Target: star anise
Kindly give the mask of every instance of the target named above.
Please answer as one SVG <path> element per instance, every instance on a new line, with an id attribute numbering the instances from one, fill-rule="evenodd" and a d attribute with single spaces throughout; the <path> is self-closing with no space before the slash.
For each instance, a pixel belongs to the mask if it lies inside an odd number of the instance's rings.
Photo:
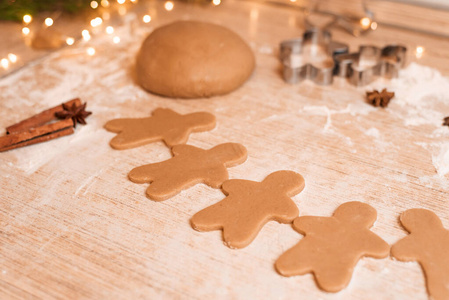
<path id="1" fill-rule="evenodd" d="M 449 117 L 445 117 L 443 120 L 443 124 L 441 125 L 445 126 L 449 126 Z"/>
<path id="2" fill-rule="evenodd" d="M 87 124 L 85 120 L 85 118 L 89 116 L 89 115 L 93 113 L 85 110 L 87 103 L 82 104 L 84 105 L 77 106 L 74 102 L 71 106 L 64 104 L 62 104 L 63 110 L 55 113 L 55 116 L 59 119 L 66 119 L 71 118 L 75 128 L 77 123 L 83 124 L 83 125 Z"/>
<path id="3" fill-rule="evenodd" d="M 387 107 L 390 101 L 394 96 L 394 92 L 388 92 L 386 88 L 385 88 L 380 92 L 376 90 L 375 90 L 371 92 L 367 92 L 366 95 L 368 102 L 374 106 L 379 107 Z"/>

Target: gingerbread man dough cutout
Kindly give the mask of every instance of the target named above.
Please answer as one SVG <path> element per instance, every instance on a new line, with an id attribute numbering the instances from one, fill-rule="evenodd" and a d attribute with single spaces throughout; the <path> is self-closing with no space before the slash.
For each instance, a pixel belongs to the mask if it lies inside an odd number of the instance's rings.
<path id="1" fill-rule="evenodd" d="M 295 218 L 293 225 L 294 229 L 306 236 L 299 243 L 281 255 L 275 264 L 277 271 L 284 276 L 302 275 L 308 273 L 313 273 L 319 287 L 328 292 L 337 292 L 346 287 L 349 283 L 355 266 L 362 256 L 367 256 L 377 258 L 386 258 L 389 253 L 389 245 L 368 229 L 376 222 L 377 214 L 375 209 L 367 204 L 359 202 L 348 202 L 339 206 L 332 217 L 324 217 L 306 216 Z"/>
<path id="2" fill-rule="evenodd" d="M 410 209 L 401 214 L 400 221 L 404 227 L 410 234 L 393 245 L 391 251 L 391 255 L 395 258 L 401 261 L 417 261 L 422 266 L 426 279 L 428 292 L 432 299 L 440 300 L 449 299 L 449 231 L 444 228 L 441 221 L 436 214 L 428 210 L 422 209 Z"/>
<path id="3" fill-rule="evenodd" d="M 119 134 L 111 140 L 110 144 L 112 148 L 119 150 L 127 149 L 136 147 L 162 140 L 169 146 L 186 143 L 190 133 L 211 130 L 215 127 L 216 121 L 214 115 L 206 112 L 200 112 L 183 115 L 181 115 L 169 109 L 162 108 L 158 108 L 152 112 L 152 117 L 142 118 L 129 118 L 115 119 L 110 121 L 105 124 L 105 129 Z"/>
<path id="4" fill-rule="evenodd" d="M 282 223 L 291 223 L 299 214 L 298 208 L 290 197 L 294 196 L 302 191 L 305 184 L 302 176 L 292 171 L 278 171 L 269 175 L 261 182 L 257 182 L 246 180 L 234 179 L 223 182 L 222 188 L 227 197 L 223 200 L 199 212 L 192 217 L 191 224 L 194 229 L 200 231 L 210 231 L 223 229 L 223 238 L 226 245 L 231 248 L 242 248 L 247 246 L 254 240 L 258 233 L 267 222 L 273 220 Z"/>
<path id="5" fill-rule="evenodd" d="M 208 150 L 201 149 L 190 145 L 177 145 L 172 148 L 173 158 L 159 163 L 150 164 L 135 168 L 128 175 L 130 180 L 137 183 L 151 183 L 146 192 L 149 198 L 153 200 L 160 201 L 165 200 L 177 194 L 182 190 L 192 186 L 198 183 L 204 183 L 214 188 L 220 188 L 223 182 L 228 179 L 227 167 L 235 166 L 244 162 L 247 157 L 247 151 L 245 147 L 237 143 L 224 143 L 216 146 Z"/>

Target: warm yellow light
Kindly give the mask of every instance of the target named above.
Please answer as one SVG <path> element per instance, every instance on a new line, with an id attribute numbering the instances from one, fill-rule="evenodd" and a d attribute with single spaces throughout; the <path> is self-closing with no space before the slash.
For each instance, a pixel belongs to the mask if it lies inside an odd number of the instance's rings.
<path id="1" fill-rule="evenodd" d="M 24 35 L 28 35 L 30 33 L 30 29 L 28 27 L 24 27 L 23 29 L 22 27 L 22 32 Z"/>
<path id="2" fill-rule="evenodd" d="M 88 30 L 83 30 L 82 32 L 82 36 L 85 41 L 89 41 L 91 38 L 91 36 Z"/>
<path id="3" fill-rule="evenodd" d="M 120 4 L 124 4 L 125 2 L 125 0 L 117 0 L 117 3 Z"/>
<path id="4" fill-rule="evenodd" d="M 297 1 L 298 0 L 290 0 L 290 2 L 294 2 L 293 3 Z"/>
<path id="5" fill-rule="evenodd" d="M 360 24 L 361 24 L 363 28 L 368 28 L 370 26 L 371 22 L 370 18 L 366 17 L 365 17 L 360 20 Z"/>
<path id="6" fill-rule="evenodd" d="M 254 22 L 255 20 L 256 22 L 259 16 L 259 12 L 257 8 L 253 8 L 252 10 L 251 8 L 250 15 L 250 20 Z"/>
<path id="7" fill-rule="evenodd" d="M 102 7 L 109 7 L 110 4 L 108 0 L 101 0 L 101 2 L 100 3 Z"/>
<path id="8" fill-rule="evenodd" d="M 90 4 L 91 8 L 94 9 L 98 8 L 99 5 L 97 1 L 91 1 Z"/>
<path id="9" fill-rule="evenodd" d="M 27 24 L 29 24 L 32 20 L 32 16 L 27 14 L 28 15 L 24 15 L 23 18 L 23 22 Z"/>
<path id="10" fill-rule="evenodd" d="M 96 51 L 93 47 L 88 47 L 86 51 L 89 56 L 91 56 L 95 55 Z"/>
<path id="11" fill-rule="evenodd" d="M 120 15 L 122 16 L 126 14 L 127 10 L 125 7 L 119 7 L 118 11 L 119 15 Z"/>
<path id="12" fill-rule="evenodd" d="M 220 5 L 221 4 L 221 0 L 213 0 L 212 3 L 216 6 Z"/>
<path id="13" fill-rule="evenodd" d="M 4 58 L 2 59 L 1 59 L 0 63 L 3 68 L 6 69 L 9 67 L 9 63 L 8 59 Z"/>
<path id="14" fill-rule="evenodd" d="M 96 27 L 101 25 L 103 21 L 100 17 L 96 17 L 98 18 L 92 19 L 90 23 L 92 27 Z"/>
<path id="15" fill-rule="evenodd" d="M 113 38 L 113 43 L 118 44 L 120 41 L 120 37 L 116 36 Z"/>
<path id="16" fill-rule="evenodd" d="M 133 3 L 137 3 L 139 1 L 137 0 L 129 0 Z"/>
<path id="17" fill-rule="evenodd" d="M 167 1 L 164 6 L 167 11 L 169 11 L 173 10 L 174 6 L 174 3 L 171 1 Z"/>
<path id="18" fill-rule="evenodd" d="M 9 53 L 8 56 L 9 61 L 13 63 L 16 63 L 17 61 L 17 56 L 15 54 L 11 53 Z"/>
<path id="19" fill-rule="evenodd" d="M 71 37 L 68 37 L 66 40 L 67 45 L 73 45 L 75 41 L 75 39 Z"/>
<path id="20" fill-rule="evenodd" d="M 112 34 L 114 32 L 114 28 L 111 26 L 107 26 L 106 29 L 106 33 L 108 34 Z"/>
<path id="21" fill-rule="evenodd" d="M 421 46 L 417 46 L 416 50 L 415 51 L 415 55 L 417 59 L 418 57 L 418 59 L 422 57 L 425 50 L 425 48 Z"/>
<path id="22" fill-rule="evenodd" d="M 143 18 L 143 22 L 145 23 L 149 23 L 151 20 L 151 16 L 147 15 L 146 14 Z"/>
<path id="23" fill-rule="evenodd" d="M 103 12 L 102 14 L 102 18 L 105 20 L 109 20 L 110 18 L 110 13 L 108 12 Z"/>
<path id="24" fill-rule="evenodd" d="M 371 24 L 371 28 L 372 30 L 376 30 L 378 26 L 377 22 L 372 22 Z"/>
<path id="25" fill-rule="evenodd" d="M 48 27 L 52 26 L 54 22 L 52 18 L 46 18 L 44 22 L 47 27 L 48 25 Z"/>

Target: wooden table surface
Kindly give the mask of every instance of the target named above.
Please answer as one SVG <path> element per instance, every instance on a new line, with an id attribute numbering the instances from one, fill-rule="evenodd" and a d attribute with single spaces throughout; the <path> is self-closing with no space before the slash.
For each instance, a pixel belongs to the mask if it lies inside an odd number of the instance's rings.
<path id="1" fill-rule="evenodd" d="M 333 295 L 319 290 L 310 274 L 288 278 L 278 275 L 273 266 L 276 259 L 303 237 L 288 225 L 271 222 L 264 227 L 251 245 L 243 249 L 233 250 L 223 245 L 220 231 L 201 233 L 192 229 L 188 221 L 193 214 L 224 198 L 223 192 L 199 184 L 166 201 L 154 202 L 145 197 L 146 184 L 134 184 L 127 179 L 128 172 L 134 167 L 170 158 L 170 151 L 162 142 L 124 151 L 113 150 L 107 143 L 115 135 L 102 129 L 107 120 L 119 117 L 146 117 L 157 107 L 168 107 L 182 114 L 207 110 L 217 117 L 217 127 L 209 132 L 191 134 L 188 144 L 208 149 L 223 142 L 240 142 L 248 148 L 248 160 L 243 164 L 229 169 L 230 177 L 260 181 L 270 173 L 279 170 L 293 170 L 303 175 L 306 181 L 306 190 L 293 198 L 302 215 L 330 216 L 341 203 L 356 200 L 370 204 L 378 211 L 378 219 L 372 230 L 392 245 L 406 234 L 398 222 L 399 213 L 411 208 L 426 208 L 435 212 L 449 229 L 448 174 L 449 128 L 441 126 L 442 118 L 449 114 L 449 79 L 440 75 L 449 75 L 449 40 L 381 26 L 369 35 L 357 38 L 337 29 L 333 31 L 334 39 L 348 43 L 354 51 L 359 44 L 367 43 L 382 46 L 389 43 L 402 43 L 409 48 L 407 59 L 410 64 L 396 80 L 379 80 L 367 87 L 355 88 L 343 80 L 337 80 L 330 86 L 318 86 L 308 82 L 290 86 L 281 79 L 277 51 L 280 40 L 300 36 L 303 29 L 301 11 L 252 2 L 223 1 L 218 7 L 177 3 L 171 12 L 164 10 L 162 2 L 143 3 L 125 15 L 114 29 L 121 42 L 115 45 L 110 35 L 99 33 L 90 40 L 50 53 L 41 53 L 38 60 L 23 55 L 24 67 L 0 79 L 0 129 L 74 97 L 80 97 L 93 113 L 86 126 L 78 126 L 74 135 L 0 154 L 0 299 L 158 299 L 370 299 L 427 299 L 423 272 L 417 263 L 401 263 L 390 258 L 378 259 L 364 258 L 357 264 L 349 287 Z M 229 27 L 243 37 L 253 47 L 258 67 L 245 85 L 231 94 L 208 99 L 186 100 L 167 99 L 144 92 L 133 80 L 132 67 L 135 55 L 144 37 L 155 28 L 178 19 L 194 19 L 214 22 Z M 387 109 L 374 108 L 364 102 L 365 90 L 384 87 L 394 90 L 397 96 Z M 426 50 L 421 58 L 415 57 L 414 48 L 422 45 Z M 148 24 L 141 23 L 141 16 L 149 11 L 153 20 Z M 95 47 L 95 56 L 85 55 L 87 47 Z M 1 32 L 8 32 L 10 25 L 1 24 Z M 0 44 L 0 50 L 7 54 L 6 44 Z"/>

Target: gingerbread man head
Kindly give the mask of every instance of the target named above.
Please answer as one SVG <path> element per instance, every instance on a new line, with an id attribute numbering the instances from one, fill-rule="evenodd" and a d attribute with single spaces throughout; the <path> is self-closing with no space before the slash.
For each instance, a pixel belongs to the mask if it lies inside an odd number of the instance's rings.
<path id="1" fill-rule="evenodd" d="M 358 227 L 365 228 L 369 228 L 373 225 L 377 218 L 377 213 L 375 209 L 368 204 L 356 202 L 358 203 L 355 207 L 354 202 L 348 202 L 339 206 L 334 213 L 334 217 L 342 222 L 346 222 L 354 224 Z"/>

